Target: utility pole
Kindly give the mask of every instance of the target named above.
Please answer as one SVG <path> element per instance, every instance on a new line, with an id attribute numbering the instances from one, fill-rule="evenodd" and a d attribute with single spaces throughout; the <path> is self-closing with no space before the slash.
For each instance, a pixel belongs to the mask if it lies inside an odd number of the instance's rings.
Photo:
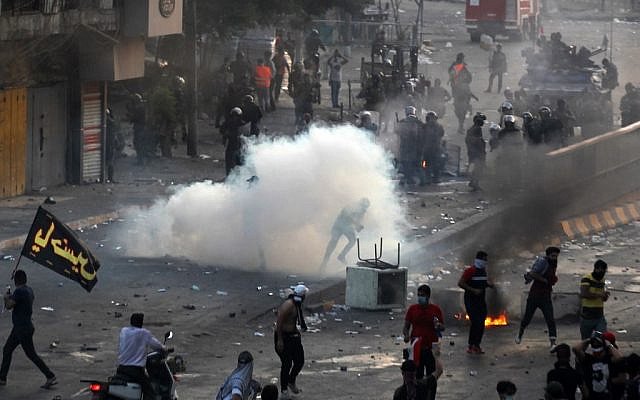
<path id="1" fill-rule="evenodd" d="M 185 28 L 188 72 L 190 76 L 188 80 L 188 93 L 187 97 L 188 105 L 187 126 L 188 124 L 187 143 L 187 155 L 193 157 L 199 156 L 197 148 L 198 142 L 197 116 L 198 106 L 198 74 L 197 51 L 197 0 L 189 0 L 185 3 L 190 7 L 187 8 Z"/>

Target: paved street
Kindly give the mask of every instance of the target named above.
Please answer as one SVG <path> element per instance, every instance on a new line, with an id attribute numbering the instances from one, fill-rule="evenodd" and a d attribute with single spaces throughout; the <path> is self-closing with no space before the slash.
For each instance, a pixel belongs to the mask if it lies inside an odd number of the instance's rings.
<path id="1" fill-rule="evenodd" d="M 172 345 L 186 359 L 187 373 L 181 374 L 178 389 L 181 399 L 211 399 L 234 365 L 238 353 L 248 348 L 256 357 L 254 373 L 263 384 L 276 381 L 280 364 L 273 350 L 272 327 L 282 291 L 302 281 L 311 288 L 306 311 L 312 332 L 304 335 L 306 362 L 298 385 L 304 390 L 298 399 L 390 399 L 402 380 L 399 368 L 403 344 L 400 340 L 404 310 L 366 311 L 344 308 L 343 270 L 335 267 L 331 276 L 308 273 L 308 264 L 292 270 L 229 269 L 215 257 L 197 263 L 183 255 L 177 257 L 158 247 L 156 257 L 139 257 L 126 252 L 136 241 L 122 234 L 138 222 L 138 216 L 158 199 L 169 199 L 177 186 L 207 179 L 220 183 L 224 176 L 224 155 L 219 133 L 205 120 L 200 120 L 199 158 L 187 158 L 184 144 L 179 145 L 172 160 L 156 158 L 146 167 L 135 166 L 132 148 L 127 149 L 128 156 L 117 161 L 115 183 L 44 188 L 38 193 L 0 200 L 0 269 L 4 271 L 0 283 L 7 284 L 19 250 L 19 237 L 27 232 L 38 204 L 50 195 L 57 203 L 46 207 L 63 220 L 85 226 L 78 233 L 101 261 L 98 284 L 91 293 L 27 260 L 20 265 L 29 273 L 29 283 L 35 290 L 34 318 L 36 348 L 61 381 L 51 392 L 37 388 L 42 378 L 20 351 L 16 352 L 7 387 L 0 387 L 0 399 L 88 398 L 80 379 L 105 378 L 114 372 L 118 332 L 132 312 L 144 311 L 147 326 L 158 338 L 169 328 L 176 333 Z M 403 233 L 403 265 L 409 267 L 409 303 L 415 302 L 415 288 L 423 282 L 433 286 L 432 302 L 443 304 L 447 329 L 441 345 L 445 372 L 438 385 L 438 399 L 464 399 L 495 398 L 495 383 L 501 379 L 512 379 L 518 387 L 518 399 L 541 398 L 545 375 L 555 359 L 549 355 L 544 323 L 538 314 L 520 346 L 513 343 L 519 320 L 521 293 L 527 289 L 521 276 L 546 243 L 520 243 L 507 253 L 490 253 L 490 273 L 496 280 L 511 320 L 508 327 L 489 328 L 482 344 L 488 354 L 473 357 L 465 354 L 467 326 L 453 316 L 462 311 L 455 282 L 475 249 L 440 250 L 426 255 L 419 250 L 467 223 L 483 241 L 483 218 L 508 203 L 502 195 L 493 193 L 469 193 L 465 177 L 451 177 L 440 185 L 394 191 L 407 220 Z M 624 354 L 640 347 L 640 325 L 635 317 L 640 303 L 640 282 L 637 277 L 640 266 L 640 225 L 634 222 L 585 239 L 562 242 L 557 293 L 576 294 L 580 276 L 590 271 L 595 258 L 604 258 L 609 264 L 609 286 L 627 292 L 614 292 L 605 312 Z M 460 50 L 465 53 L 474 77 L 472 88 L 481 100 L 473 106 L 495 120 L 502 95 L 485 95 L 488 53 L 469 41 L 463 26 L 463 4 L 431 1 L 425 15 L 426 32 L 436 49 L 422 73 L 446 81 L 446 68 Z M 610 29 L 608 22 L 591 19 L 567 20 L 571 13 L 556 13 L 545 20 L 545 32 L 562 31 L 566 42 L 595 48 Z M 614 61 L 618 64 L 621 84 L 634 78 L 632 66 L 638 55 L 638 23 L 616 22 L 613 26 Z M 285 94 L 277 111 L 266 115 L 263 124 L 272 136 L 292 133 L 293 104 Z M 514 89 L 523 71 L 520 53 L 524 44 L 504 42 L 510 68 L 505 83 Z M 576 318 L 566 317 L 559 322 L 560 341 L 574 342 L 579 334 Z M 354 48 L 344 79 L 357 79 L 360 58 L 368 49 Z M 456 133 L 450 104 L 444 122 L 450 143 L 462 145 L 464 137 Z M 335 117 L 335 111 L 327 110 L 328 93 L 326 80 L 323 84 L 323 105 L 318 111 L 318 119 Z M 10 331 L 10 312 L 0 313 L 0 340 Z M 616 105 L 623 90 L 618 88 L 612 96 Z M 391 133 L 381 138 L 381 143 L 392 143 Z M 408 17 L 414 2 L 406 2 Z M 320 260 L 307 260 L 315 268 Z M 201 221 L 212 226 L 221 221 Z"/>

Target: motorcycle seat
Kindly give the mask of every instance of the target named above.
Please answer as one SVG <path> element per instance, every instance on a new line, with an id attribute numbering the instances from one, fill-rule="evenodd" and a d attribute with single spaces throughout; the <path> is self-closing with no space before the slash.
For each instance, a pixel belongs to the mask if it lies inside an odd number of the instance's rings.
<path id="1" fill-rule="evenodd" d="M 112 385 L 122 385 L 124 386 L 128 383 L 132 381 L 131 377 L 129 377 L 123 374 L 117 374 L 109 378 L 109 383 Z"/>

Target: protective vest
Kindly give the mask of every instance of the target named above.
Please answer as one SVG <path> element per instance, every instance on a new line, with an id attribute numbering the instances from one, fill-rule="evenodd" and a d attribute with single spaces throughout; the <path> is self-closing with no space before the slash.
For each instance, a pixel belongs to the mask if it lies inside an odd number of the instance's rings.
<path id="1" fill-rule="evenodd" d="M 258 65 L 260 66 L 256 66 L 255 73 L 255 83 L 257 88 L 269 88 L 271 79 L 271 71 L 270 67 L 266 66 L 262 66 Z"/>

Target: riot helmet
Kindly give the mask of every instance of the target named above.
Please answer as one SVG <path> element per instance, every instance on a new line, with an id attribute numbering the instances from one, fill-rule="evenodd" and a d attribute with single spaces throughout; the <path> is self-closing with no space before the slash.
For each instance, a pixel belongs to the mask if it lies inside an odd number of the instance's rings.
<path id="1" fill-rule="evenodd" d="M 428 110 L 430 111 L 427 111 L 425 117 L 426 121 L 436 121 L 438 118 L 438 116 L 436 112 L 432 110 Z"/>
<path id="2" fill-rule="evenodd" d="M 503 114 L 512 113 L 513 111 L 513 107 L 512 103 L 504 101 L 501 106 L 501 111 Z"/>
<path id="3" fill-rule="evenodd" d="M 532 121 L 534 118 L 531 112 L 524 112 L 522 115 L 523 120 L 526 122 Z"/>
<path id="4" fill-rule="evenodd" d="M 547 119 L 551 117 L 551 110 L 549 107 L 545 106 L 544 106 L 540 108 L 538 112 L 539 116 L 543 119 Z"/>
<path id="5" fill-rule="evenodd" d="M 514 125 L 516 120 L 515 121 L 515 117 L 512 115 L 505 115 L 504 120 L 503 120 L 506 126 L 506 124 Z"/>
<path id="6" fill-rule="evenodd" d="M 242 116 L 242 109 L 238 107 L 235 107 L 230 110 L 230 115 L 232 116 L 236 115 L 238 116 Z"/>
<path id="7" fill-rule="evenodd" d="M 405 108 L 405 116 L 408 117 L 412 116 L 415 117 L 416 115 L 416 108 L 412 106 L 408 106 L 406 107 Z"/>

